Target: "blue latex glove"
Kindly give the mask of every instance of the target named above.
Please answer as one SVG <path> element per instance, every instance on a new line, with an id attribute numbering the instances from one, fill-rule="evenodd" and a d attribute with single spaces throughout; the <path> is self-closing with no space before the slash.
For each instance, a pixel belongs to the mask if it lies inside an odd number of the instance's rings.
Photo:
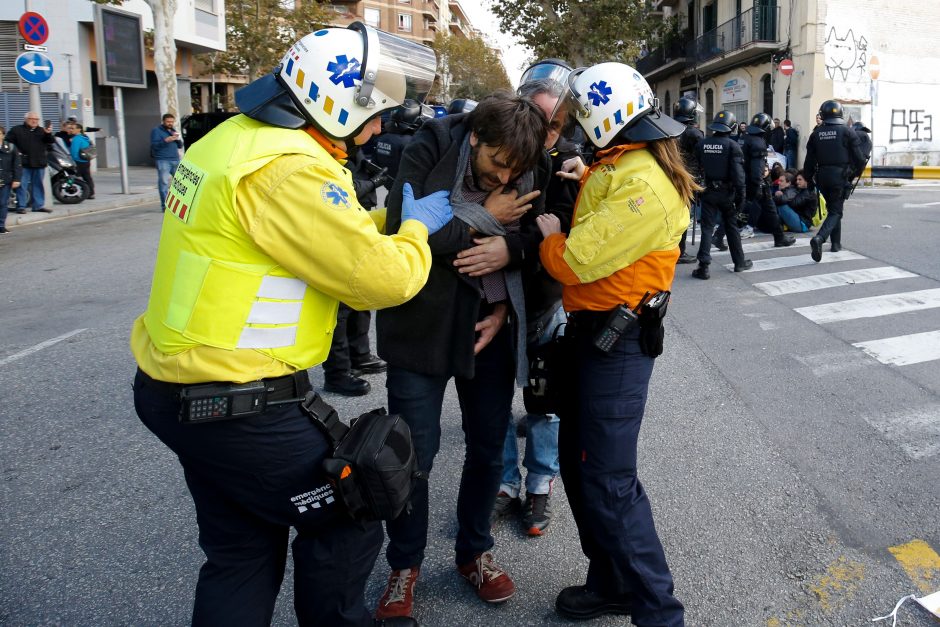
<path id="1" fill-rule="evenodd" d="M 449 192 L 445 190 L 439 191 L 420 199 L 415 199 L 413 190 L 410 183 L 405 183 L 403 189 L 402 212 L 402 221 L 413 219 L 417 220 L 426 225 L 430 236 L 453 219 L 452 207 L 449 201 Z"/>

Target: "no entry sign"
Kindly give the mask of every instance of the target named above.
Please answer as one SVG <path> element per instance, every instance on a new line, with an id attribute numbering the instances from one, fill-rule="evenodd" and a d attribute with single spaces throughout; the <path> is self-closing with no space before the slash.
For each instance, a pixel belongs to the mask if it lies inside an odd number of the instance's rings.
<path id="1" fill-rule="evenodd" d="M 19 31 L 21 35 L 29 44 L 36 45 L 41 45 L 49 38 L 49 29 L 48 24 L 45 19 L 40 14 L 33 12 L 26 12 L 21 17 L 18 24 Z"/>
<path id="2" fill-rule="evenodd" d="M 779 67 L 780 72 L 784 75 L 788 76 L 792 74 L 794 70 L 794 65 L 792 59 L 785 59 L 780 62 Z"/>

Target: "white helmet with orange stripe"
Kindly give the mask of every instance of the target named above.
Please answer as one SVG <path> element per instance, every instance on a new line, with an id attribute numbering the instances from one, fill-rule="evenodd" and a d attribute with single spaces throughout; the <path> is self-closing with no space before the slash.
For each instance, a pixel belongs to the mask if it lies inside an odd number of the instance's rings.
<path id="1" fill-rule="evenodd" d="M 385 111 L 399 106 L 407 98 L 423 101 L 432 86 L 436 68 L 436 57 L 432 49 L 357 22 L 346 28 L 325 28 L 308 35 L 292 45 L 272 74 L 256 81 L 236 93 L 236 101 L 241 111 L 250 117 L 278 126 L 295 129 L 309 123 L 328 136 L 344 140 L 357 134 L 366 122 Z"/>
<path id="2" fill-rule="evenodd" d="M 578 121 L 593 144 L 602 149 L 612 145 L 617 139 L 619 143 L 652 141 L 680 135 L 686 127 L 662 113 L 647 81 L 634 68 L 622 63 L 608 62 L 585 68 L 576 69 L 568 75 L 569 101 Z"/>

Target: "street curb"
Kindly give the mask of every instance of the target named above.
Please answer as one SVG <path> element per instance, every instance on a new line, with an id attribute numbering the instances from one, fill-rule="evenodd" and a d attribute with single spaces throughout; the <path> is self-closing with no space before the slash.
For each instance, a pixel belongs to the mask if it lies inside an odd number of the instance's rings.
<path id="1" fill-rule="evenodd" d="M 121 194 L 121 198 L 85 201 L 75 205 L 53 204 L 52 213 L 36 212 L 31 211 L 22 215 L 12 211 L 7 215 L 7 227 L 25 226 L 33 223 L 70 216 L 74 216 L 102 211 L 134 207 L 151 203 L 159 203 L 159 194 L 156 190 L 133 192 L 127 195 Z"/>

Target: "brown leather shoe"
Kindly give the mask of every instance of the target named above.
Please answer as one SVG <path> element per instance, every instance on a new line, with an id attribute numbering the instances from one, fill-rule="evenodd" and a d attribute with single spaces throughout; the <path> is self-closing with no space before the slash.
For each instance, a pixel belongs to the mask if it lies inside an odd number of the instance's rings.
<path id="1" fill-rule="evenodd" d="M 385 590 L 378 603 L 375 614 L 377 621 L 397 617 L 408 617 L 412 616 L 415 584 L 420 571 L 420 566 L 415 566 L 409 569 L 395 570 L 391 573 Z"/>
<path id="2" fill-rule="evenodd" d="M 515 586 L 508 573 L 495 563 L 491 552 L 487 551 L 475 557 L 474 561 L 457 567 L 459 573 L 475 587 L 479 598 L 490 603 L 501 603 L 512 597 L 515 593 Z"/>

